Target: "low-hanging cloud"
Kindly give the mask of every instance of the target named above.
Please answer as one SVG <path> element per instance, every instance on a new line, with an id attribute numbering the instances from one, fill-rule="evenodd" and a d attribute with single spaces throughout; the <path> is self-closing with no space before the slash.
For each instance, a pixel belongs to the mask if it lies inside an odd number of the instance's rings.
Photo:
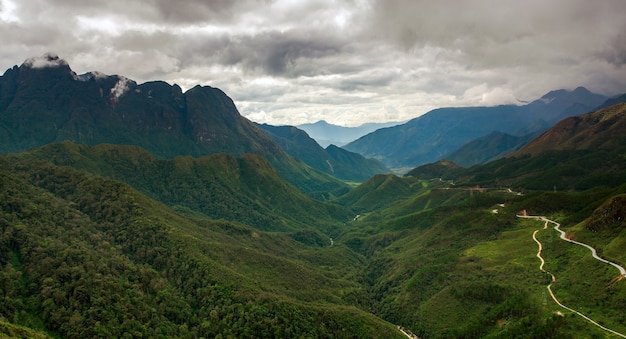
<path id="1" fill-rule="evenodd" d="M 46 68 L 56 68 L 66 66 L 69 64 L 64 60 L 60 58 L 55 54 L 51 53 L 47 53 L 42 56 L 38 57 L 32 57 L 25 60 L 23 64 L 25 66 L 37 69 Z"/>

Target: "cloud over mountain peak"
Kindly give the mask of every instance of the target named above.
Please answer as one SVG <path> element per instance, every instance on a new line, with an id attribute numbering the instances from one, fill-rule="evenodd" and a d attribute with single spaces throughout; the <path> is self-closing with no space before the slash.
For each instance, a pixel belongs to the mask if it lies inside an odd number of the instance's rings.
<path id="1" fill-rule="evenodd" d="M 39 57 L 33 57 L 29 58 L 24 61 L 23 66 L 37 69 L 44 68 L 55 68 L 65 66 L 70 66 L 64 59 L 61 59 L 56 53 L 48 52 Z"/>

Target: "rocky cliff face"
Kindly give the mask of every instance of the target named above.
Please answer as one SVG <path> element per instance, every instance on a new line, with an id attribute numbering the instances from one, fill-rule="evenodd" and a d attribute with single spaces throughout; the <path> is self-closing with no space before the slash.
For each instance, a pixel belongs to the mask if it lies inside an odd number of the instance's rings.
<path id="1" fill-rule="evenodd" d="M 139 145 L 160 156 L 171 157 L 182 154 L 200 155 L 218 152 L 226 152 L 240 155 L 247 152 L 263 153 L 280 151 L 277 147 L 251 123 L 239 114 L 232 100 L 217 88 L 197 86 L 184 93 L 179 86 L 160 82 L 150 82 L 139 85 L 126 77 L 95 72 L 78 75 L 74 73 L 66 62 L 55 56 L 47 55 L 41 58 L 29 59 L 20 66 L 8 70 L 0 80 L 0 123 L 12 133 L 12 143 L 2 145 L 2 152 L 12 152 L 43 145 L 55 141 L 69 140 L 85 144 L 110 143 L 125 143 Z"/>

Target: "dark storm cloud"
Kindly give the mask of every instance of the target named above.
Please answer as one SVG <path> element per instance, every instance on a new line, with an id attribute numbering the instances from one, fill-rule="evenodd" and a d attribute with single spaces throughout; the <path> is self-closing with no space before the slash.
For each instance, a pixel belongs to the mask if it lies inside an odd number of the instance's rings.
<path id="1" fill-rule="evenodd" d="M 124 35 L 117 37 L 110 42 L 116 49 L 134 51 L 147 51 L 155 49 L 164 49 L 173 51 L 178 41 L 179 37 L 166 31 L 145 32 L 138 30 L 134 30 L 130 31 L 127 31 Z"/>
<path id="2" fill-rule="evenodd" d="M 618 38 L 626 27 L 626 2 L 618 0 L 595 2 L 580 0 L 507 2 L 486 0 L 476 1 L 453 0 L 449 1 L 428 1 L 376 0 L 371 11 L 371 33 L 384 39 L 389 39 L 406 50 L 423 48 L 428 46 L 441 48 L 448 53 L 456 52 L 457 61 L 469 66 L 492 67 L 551 62 L 570 57 L 576 62 L 584 62 L 579 58 L 591 55 L 600 48 Z"/>
<path id="3" fill-rule="evenodd" d="M 344 43 L 330 35 L 300 31 L 273 32 L 264 32 L 256 35 L 236 36 L 228 39 L 228 44 L 224 46 L 222 50 L 218 51 L 219 55 L 218 61 L 225 65 L 240 65 L 250 71 L 258 71 L 271 75 L 293 77 L 301 75 L 313 75 L 320 70 L 308 69 L 298 64 L 340 53 Z"/>
<path id="4" fill-rule="evenodd" d="M 599 55 L 600 57 L 605 59 L 608 62 L 616 66 L 624 66 L 626 63 L 626 23 L 624 26 L 624 30 L 617 35 L 613 40 L 611 44 L 603 51 Z"/>
<path id="5" fill-rule="evenodd" d="M 189 65 L 206 64 L 208 60 L 215 65 L 233 66 L 240 67 L 244 73 L 255 75 L 266 75 L 291 78 L 301 76 L 312 76 L 325 73 L 341 63 L 327 61 L 331 64 L 327 68 L 324 64 L 328 58 L 339 58 L 348 42 L 337 37 L 319 32 L 310 32 L 299 30 L 281 31 L 267 31 L 256 34 L 209 34 L 199 35 L 186 39 L 179 36 L 159 37 L 134 36 L 131 40 L 138 39 L 140 43 L 147 39 L 170 41 L 170 46 L 162 47 L 172 49 L 172 54 L 177 54 L 183 64 Z M 350 69 L 344 66 L 344 70 Z M 129 41 L 131 45 L 135 42 Z"/>

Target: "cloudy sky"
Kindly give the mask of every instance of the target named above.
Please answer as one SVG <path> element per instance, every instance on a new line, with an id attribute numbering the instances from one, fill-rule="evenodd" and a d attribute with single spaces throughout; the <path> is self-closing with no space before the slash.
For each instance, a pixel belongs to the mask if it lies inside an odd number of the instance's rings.
<path id="1" fill-rule="evenodd" d="M 416 117 L 436 107 L 505 104 L 533 100 L 551 90 L 584 86 L 595 92 L 610 95 L 626 92 L 626 0 L 536 0 L 514 1 L 488 0 L 413 0 L 132 0 L 0 0 L 0 69 L 7 69 L 31 57 L 53 52 L 68 61 L 74 72 L 98 71 L 126 76 L 138 82 L 162 80 L 188 89 L 198 84 L 221 88 L 235 101 L 241 113 L 253 121 L 292 125 L 324 119 L 332 123 L 351 126 L 366 122 L 401 121 Z"/>

